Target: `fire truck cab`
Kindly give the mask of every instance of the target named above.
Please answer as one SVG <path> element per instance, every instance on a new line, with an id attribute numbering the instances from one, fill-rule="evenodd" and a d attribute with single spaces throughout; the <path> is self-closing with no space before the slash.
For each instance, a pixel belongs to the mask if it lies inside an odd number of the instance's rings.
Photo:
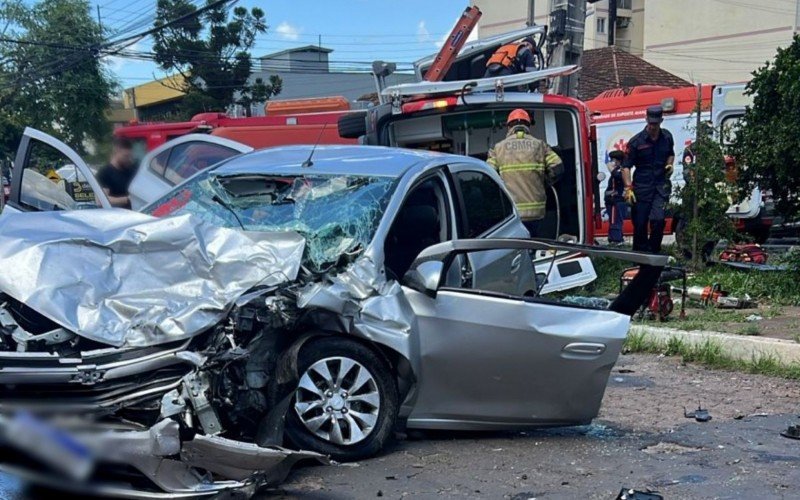
<path id="1" fill-rule="evenodd" d="M 532 134 L 547 143 L 562 159 L 565 169 L 553 192 L 547 190 L 546 215 L 535 237 L 593 244 L 595 212 L 599 210 L 599 198 L 595 198 L 597 179 L 588 106 L 579 100 L 527 90 L 552 77 L 572 74 L 578 68 L 567 66 L 501 77 L 410 83 L 384 88 L 380 92 L 382 103 L 368 110 L 365 117 L 344 116 L 339 122 L 339 133 L 344 137 L 357 138 L 364 144 L 439 151 L 486 160 L 491 148 L 507 136 L 507 116 L 513 109 L 524 108 L 533 119 Z M 547 280 L 546 292 L 567 289 L 588 283 L 597 277 L 589 258 L 578 255 L 560 255 L 552 271 L 548 269 L 550 258 L 543 252 L 534 256 L 536 275 Z M 448 72 L 458 78 L 484 71 L 487 58 L 503 43 L 542 32 L 542 27 L 534 27 L 466 45 Z M 446 174 L 454 203 L 459 204 L 469 196 L 483 196 L 486 214 L 499 210 L 488 196 L 480 192 L 479 179 L 472 179 L 472 185 L 465 187 L 458 164 L 451 166 Z M 470 214 L 464 213 L 456 225 L 458 238 L 478 237 L 463 228 L 470 225 Z M 517 237 L 503 234 L 503 224 L 500 216 L 497 223 L 479 236 L 485 237 Z M 417 62 L 417 75 L 423 77 L 433 58 Z M 472 199 L 469 206 L 480 206 L 483 202 Z"/>
<path id="2" fill-rule="evenodd" d="M 346 117 L 339 122 L 339 132 L 347 137 L 358 137 L 365 144 L 432 150 L 464 155 L 486 160 L 490 149 L 506 137 L 506 118 L 513 109 L 524 108 L 533 119 L 532 134 L 547 143 L 561 158 L 565 167 L 564 175 L 556 185 L 557 197 L 548 191 L 547 211 L 538 237 L 567 239 L 583 243 L 594 241 L 594 231 L 596 168 L 591 140 L 589 109 L 582 101 L 566 97 L 519 90 L 551 77 L 572 74 L 577 68 L 568 66 L 497 78 L 481 78 L 453 81 L 408 83 L 382 89 L 381 94 L 385 102 L 370 109 L 359 127 L 358 118 Z M 448 73 L 457 76 L 483 71 L 487 59 L 502 43 L 541 33 L 543 27 L 535 26 L 496 37 L 467 44 Z M 432 58 L 416 62 L 418 76 L 423 76 Z"/>

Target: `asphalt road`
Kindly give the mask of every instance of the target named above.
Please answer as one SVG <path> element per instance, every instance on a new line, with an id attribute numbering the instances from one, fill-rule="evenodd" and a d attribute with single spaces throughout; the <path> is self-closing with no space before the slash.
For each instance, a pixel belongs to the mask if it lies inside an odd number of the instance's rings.
<path id="1" fill-rule="evenodd" d="M 399 439 L 380 457 L 355 464 L 298 468 L 279 490 L 263 494 L 261 498 L 335 499 L 356 498 L 423 498 L 446 497 L 527 499 L 531 498 L 562 499 L 584 498 L 613 499 L 622 487 L 657 490 L 667 498 L 796 498 L 800 489 L 800 442 L 779 436 L 790 423 L 799 423 L 800 383 L 759 376 L 706 370 L 692 366 L 683 366 L 675 360 L 646 355 L 623 356 L 613 372 L 599 418 L 592 426 L 557 430 L 508 433 L 435 433 Z M 0 496 L 19 500 L 30 496 L 15 480 L 6 477 L 0 478 Z M 702 423 L 683 417 L 683 406 L 695 406 L 699 402 L 708 408 L 713 418 L 710 422 Z"/>

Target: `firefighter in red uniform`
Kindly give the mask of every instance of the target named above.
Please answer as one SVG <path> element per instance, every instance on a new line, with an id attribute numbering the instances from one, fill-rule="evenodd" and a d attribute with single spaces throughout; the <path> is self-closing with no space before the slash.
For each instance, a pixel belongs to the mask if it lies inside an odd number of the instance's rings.
<path id="1" fill-rule="evenodd" d="M 538 69 L 536 57 L 534 55 L 534 45 L 530 39 L 525 39 L 520 41 L 502 46 L 491 56 L 486 65 L 486 70 L 484 78 L 504 76 L 533 71 Z"/>

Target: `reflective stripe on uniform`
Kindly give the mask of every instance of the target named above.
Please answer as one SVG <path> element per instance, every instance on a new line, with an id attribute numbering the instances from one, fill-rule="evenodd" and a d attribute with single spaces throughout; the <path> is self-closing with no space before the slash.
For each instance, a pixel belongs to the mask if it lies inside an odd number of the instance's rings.
<path id="1" fill-rule="evenodd" d="M 560 163 L 561 161 L 560 157 L 554 152 L 550 152 L 546 157 L 545 160 L 547 164 L 553 164 Z"/>
<path id="2" fill-rule="evenodd" d="M 493 158 L 488 158 L 486 161 L 488 164 L 494 167 L 496 167 L 496 160 Z"/>
<path id="3" fill-rule="evenodd" d="M 527 202 L 515 203 L 516 207 L 520 210 L 527 210 L 545 207 L 546 202 L 542 201 L 543 202 Z"/>
<path id="4" fill-rule="evenodd" d="M 527 163 L 525 164 L 515 164 L 503 165 L 499 167 L 500 174 L 501 173 L 516 171 L 544 171 L 544 164 L 538 163 Z"/>

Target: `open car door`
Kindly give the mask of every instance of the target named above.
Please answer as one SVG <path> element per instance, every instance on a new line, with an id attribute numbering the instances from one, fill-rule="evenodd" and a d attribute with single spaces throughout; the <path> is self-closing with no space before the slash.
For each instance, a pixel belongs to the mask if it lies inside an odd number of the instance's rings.
<path id="1" fill-rule="evenodd" d="M 482 239 L 478 240 L 454 240 L 429 247 L 418 256 L 403 280 L 404 290 L 417 316 L 421 364 L 416 402 L 408 421 L 409 428 L 446 427 L 457 429 L 498 429 L 508 425 L 519 426 L 575 425 L 589 423 L 598 413 L 610 371 L 617 359 L 628 331 L 631 315 L 639 309 L 667 262 L 667 256 L 630 252 L 528 239 Z M 642 267 L 633 282 L 606 308 L 591 308 L 552 298 L 510 295 L 485 290 L 450 286 L 444 278 L 450 265 L 461 255 L 500 250 L 553 251 L 619 259 L 637 263 Z"/>
<path id="2" fill-rule="evenodd" d="M 94 173 L 76 152 L 61 141 L 41 131 L 31 128 L 26 128 L 19 146 L 13 168 L 11 187 L 8 203 L 4 210 L 17 211 L 35 211 L 68 210 L 94 208 L 111 208 L 108 199 L 95 178 Z"/>

